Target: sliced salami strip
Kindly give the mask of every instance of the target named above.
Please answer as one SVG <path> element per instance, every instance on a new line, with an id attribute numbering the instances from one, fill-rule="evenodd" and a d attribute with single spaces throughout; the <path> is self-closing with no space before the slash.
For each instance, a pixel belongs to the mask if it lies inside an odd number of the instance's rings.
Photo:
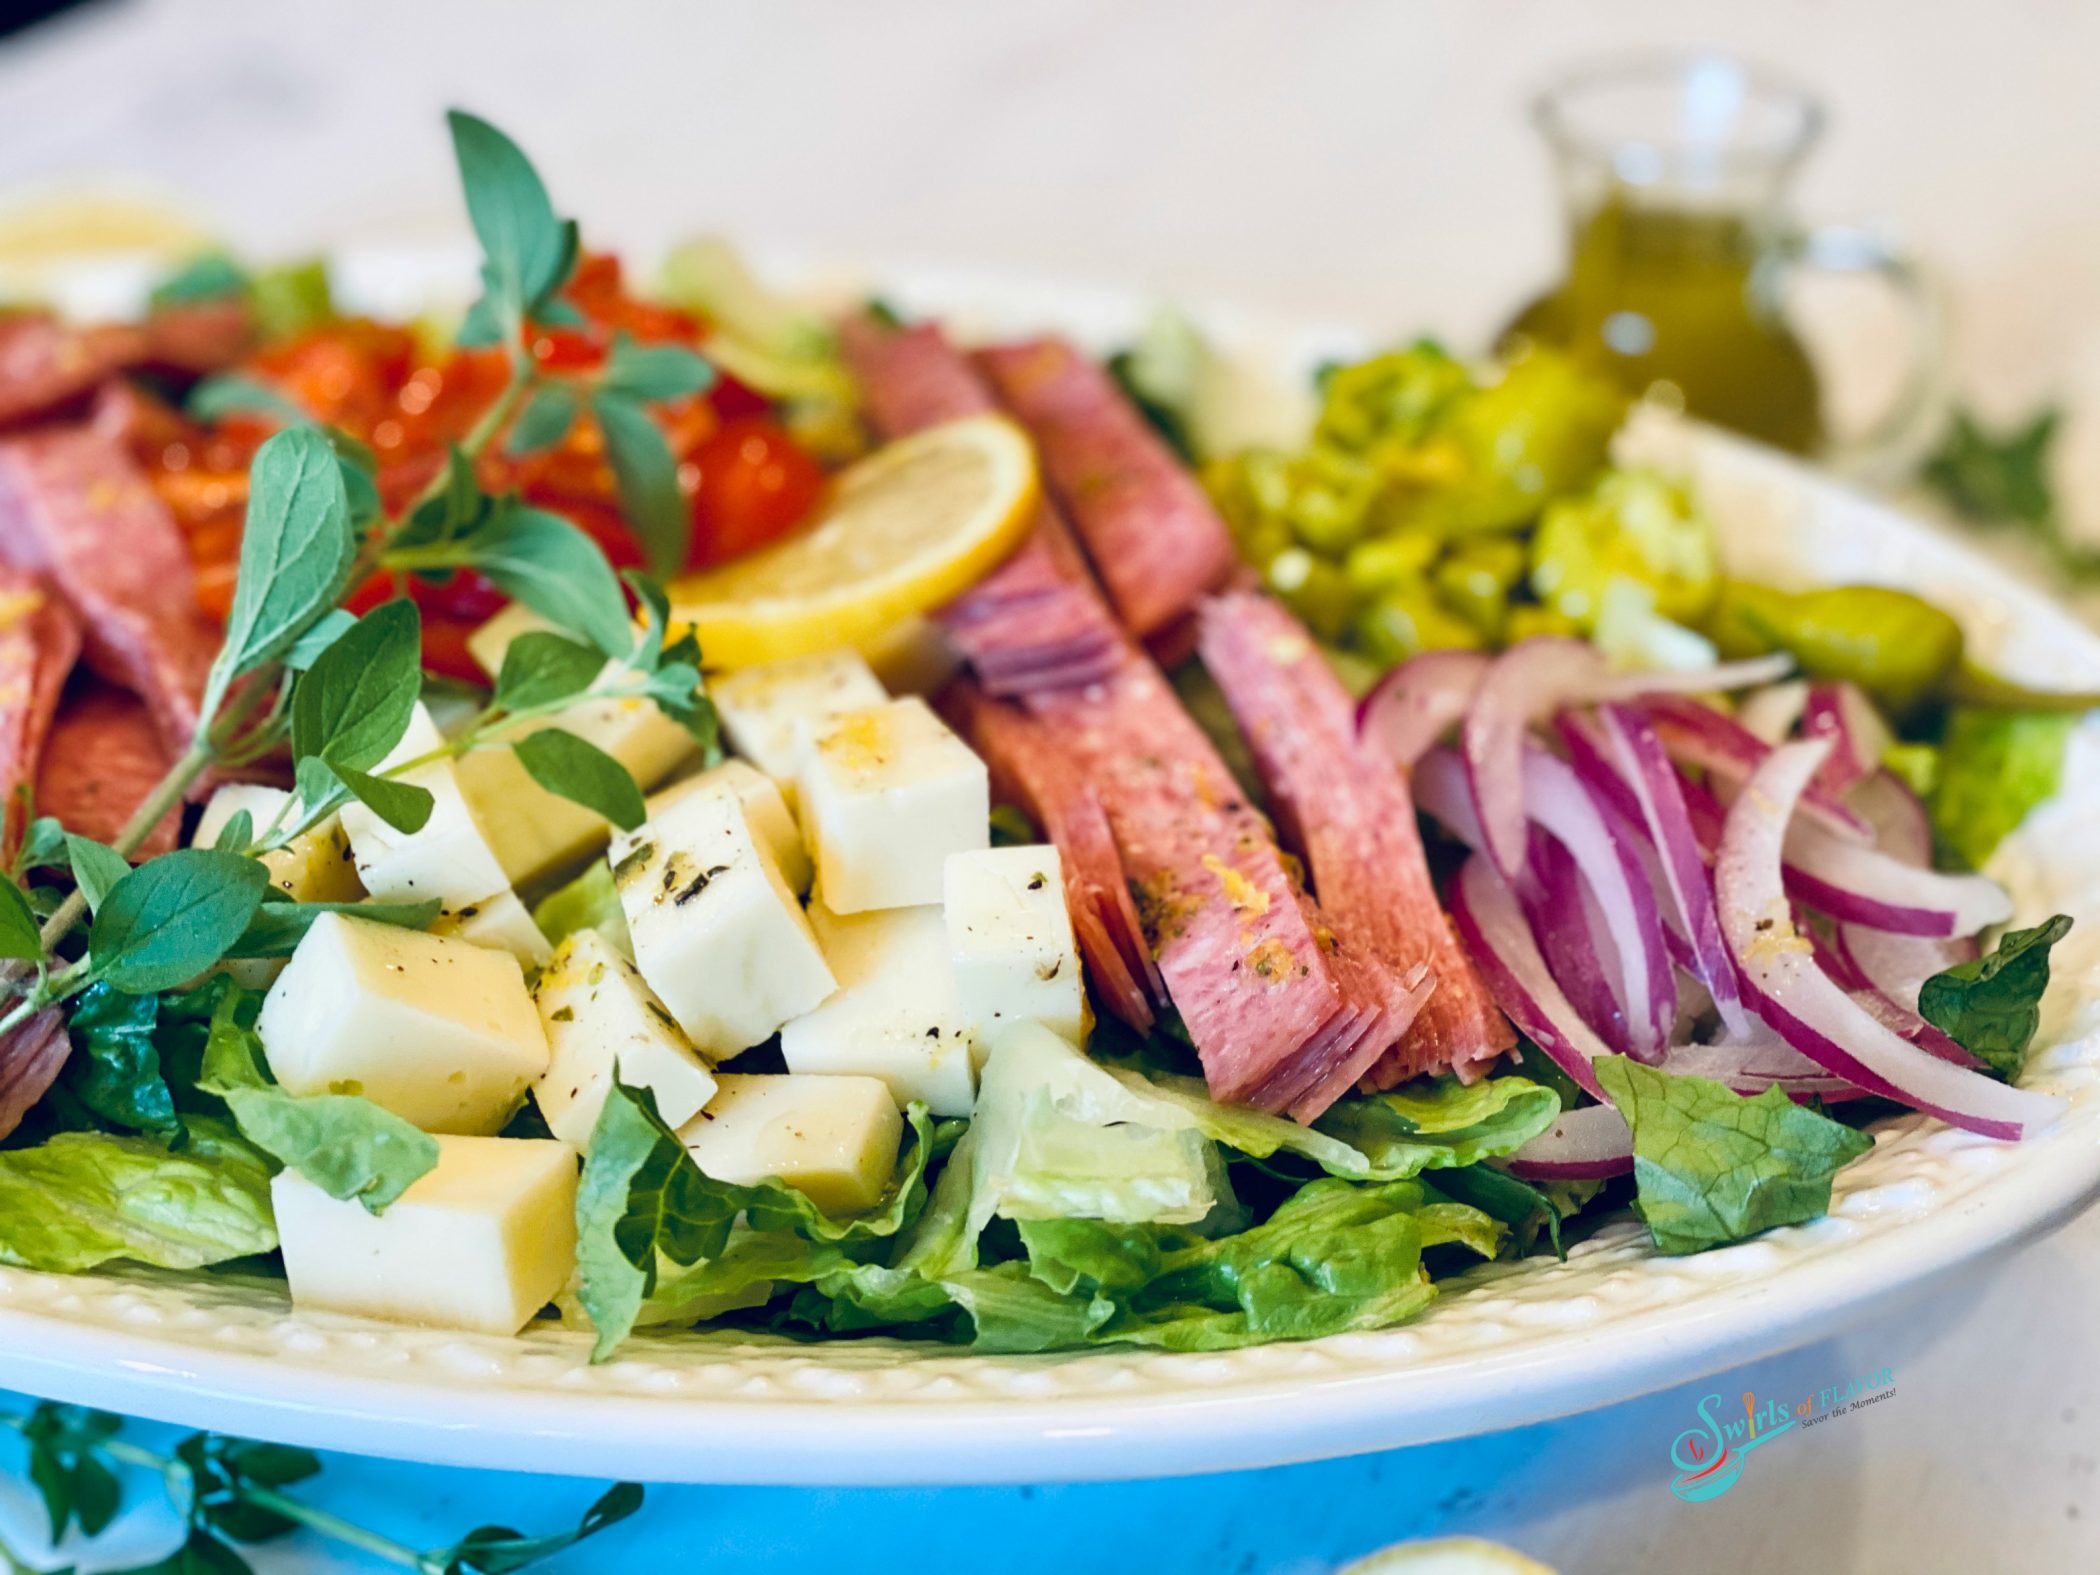
<path id="1" fill-rule="evenodd" d="M 0 440 L 0 561 L 44 576 L 82 618 L 86 661 L 95 672 L 143 697 L 170 755 L 185 750 L 194 732 L 205 678 L 219 644 L 219 632 L 196 606 L 193 568 L 178 527 L 120 443 L 88 429 L 49 429 Z"/>
<path id="2" fill-rule="evenodd" d="M 1031 430 L 1048 484 L 1073 523 L 1123 625 L 1141 640 L 1168 632 L 1186 616 L 1200 596 L 1223 582 L 1235 562 L 1227 528 L 1198 484 L 1099 365 L 1064 340 L 1047 339 L 986 350 L 978 358 L 1001 402 Z"/>
<path id="3" fill-rule="evenodd" d="M 166 309 L 139 323 L 72 326 L 41 312 L 14 313 L 0 319 L 0 429 L 68 415 L 118 372 L 136 367 L 192 377 L 228 366 L 243 354 L 251 341 L 249 312 L 241 302 L 229 300 Z"/>
<path id="4" fill-rule="evenodd" d="M 0 847 L 12 850 L 21 832 L 22 789 L 34 789 L 40 757 L 64 686 L 80 652 L 81 632 L 74 615 L 32 576 L 0 566 L 0 803 L 5 805 L 5 835 L 0 837 Z"/>
<path id="5" fill-rule="evenodd" d="M 1287 838 L 1306 860 L 1321 911 L 1344 940 L 1367 950 L 1403 980 L 1425 970 L 1435 986 L 1399 1042 L 1367 1072 L 1367 1084 L 1383 1089 L 1422 1073 L 1450 1068 L 1469 1078 L 1515 1042 L 1513 1032 L 1451 930 L 1430 878 L 1406 781 L 1392 766 L 1362 753 L 1356 741 L 1351 702 L 1304 630 L 1286 610 L 1265 595 L 1238 593 L 1206 603 L 1200 615 L 1202 657 L 1244 732 Z"/>
<path id="6" fill-rule="evenodd" d="M 1099 681 L 1112 670 L 1120 655 L 1120 634 L 1091 577 L 1084 558 L 1054 506 L 1045 501 L 1028 539 L 1005 563 L 937 616 L 991 695 L 1021 695 Z M 993 393 L 966 358 L 931 325 L 895 330 L 859 314 L 840 324 L 841 350 L 860 388 L 867 416 L 878 434 L 891 439 L 939 423 L 998 409 Z"/>
<path id="7" fill-rule="evenodd" d="M 37 775 L 36 804 L 39 814 L 56 816 L 70 830 L 104 842 L 113 841 L 168 770 L 173 759 L 142 699 L 107 684 L 91 683 L 70 690 L 52 725 Z M 168 813 L 133 854 L 137 858 L 151 857 L 175 847 L 181 818 L 179 805 Z"/>
<path id="8" fill-rule="evenodd" d="M 1023 807 L 1060 851 L 1068 906 L 1091 985 L 1105 1008 L 1138 1031 L 1149 1031 L 1155 1019 L 1151 1001 L 1164 995 L 1101 803 L 1056 738 L 1024 710 L 990 699 L 966 683 L 955 685 L 945 702 L 953 720 L 986 758 L 1000 798 Z"/>
<path id="9" fill-rule="evenodd" d="M 61 1010 L 53 1006 L 35 1014 L 0 1035 L 0 1141 L 8 1137 L 53 1084 L 72 1050 Z"/>
<path id="10" fill-rule="evenodd" d="M 1152 664 L 1133 654 L 1110 682 L 1084 692 L 1038 698 L 1030 709 L 1098 791 L 1165 987 L 1193 1041 L 1215 1098 L 1275 1109 L 1298 1106 L 1342 1034 L 1353 1025 L 1332 1023 L 1341 1012 L 1376 1013 L 1386 1005 L 1383 991 L 1352 989 L 1353 971 L 1336 964 L 1337 941 L 1295 883 L 1264 819 L 1247 803 L 1224 764 Z M 1300 1065 L 1309 1048 L 1315 1065 Z"/>

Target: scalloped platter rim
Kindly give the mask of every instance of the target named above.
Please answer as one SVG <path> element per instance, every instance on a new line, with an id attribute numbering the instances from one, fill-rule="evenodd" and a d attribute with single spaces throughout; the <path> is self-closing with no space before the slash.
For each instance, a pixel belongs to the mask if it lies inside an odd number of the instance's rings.
<path id="1" fill-rule="evenodd" d="M 1808 1342 L 2064 1222 L 2100 1189 L 2100 729 L 2090 720 L 2075 733 L 2063 793 L 2010 839 L 1994 864 L 2026 918 L 2067 910 L 2082 922 L 2059 952 L 2041 1043 L 2022 1081 L 2067 1098 L 2058 1125 L 2020 1146 L 2001 1145 L 1913 1116 L 1880 1124 L 1874 1151 L 1840 1174 L 1827 1218 L 1694 1258 L 1659 1258 L 1630 1219 L 1605 1226 L 1567 1256 L 1483 1267 L 1453 1284 L 1417 1323 L 1395 1330 L 1202 1356 L 1120 1349 L 1042 1357 L 982 1357 L 882 1340 L 811 1345 L 723 1335 L 638 1338 L 612 1362 L 591 1367 L 586 1337 L 547 1328 L 509 1340 L 292 1313 L 276 1281 L 131 1273 L 71 1278 L 0 1268 L 0 1385 L 166 1420 L 321 1447 L 444 1464 L 656 1480 L 815 1486 L 1113 1479 L 1263 1466 L 1484 1433 L 1609 1404 Z M 1622 438 L 1625 452 L 1692 472 L 1722 525 L 1732 568 L 1770 578 L 1891 582 L 1939 597 L 1962 617 L 1978 654 L 2032 683 L 2100 683 L 2100 639 L 2052 601 L 1933 527 L 1780 456 L 1690 424 L 1643 414 Z M 1046 281 L 911 265 L 862 271 L 911 311 L 946 311 L 970 333 L 1057 327 L 1099 347 L 1118 341 L 1144 320 L 1140 297 Z M 448 253 L 374 251 L 345 254 L 338 274 L 356 305 L 401 312 L 463 288 L 462 261 Z M 1343 329 L 1283 323 L 1223 309 L 1195 313 L 1246 364 L 1293 370 L 1365 342 Z M 140 294 L 135 264 L 76 274 L 73 303 L 105 311 Z"/>

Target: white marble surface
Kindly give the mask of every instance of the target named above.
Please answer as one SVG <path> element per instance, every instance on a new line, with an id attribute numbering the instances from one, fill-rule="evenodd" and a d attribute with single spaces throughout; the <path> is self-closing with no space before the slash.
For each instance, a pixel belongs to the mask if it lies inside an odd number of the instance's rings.
<path id="1" fill-rule="evenodd" d="M 940 258 L 1225 297 L 1295 313 L 1476 336 L 1553 267 L 1558 236 L 1547 175 L 1518 107 L 1557 66 L 1602 52 L 1716 42 L 1786 67 L 1832 101 L 1832 135 L 1801 185 L 1805 214 L 1890 224 L 1933 260 L 1953 304 L 1957 380 L 1995 414 L 2100 382 L 2099 7 L 2085 0 L 1959 5 L 1936 0 L 1353 3 L 813 3 L 692 4 L 134 0 L 108 4 L 0 49 L 0 197 L 97 178 L 177 198 L 246 251 L 293 252 L 346 241 L 452 239 L 459 225 L 437 110 L 466 102 L 518 132 L 593 233 L 645 249 L 701 227 L 831 256 Z M 1146 1487 L 851 1494 L 678 1490 L 570 1569 L 648 1568 L 681 1553 L 710 1570 L 935 1566 L 1311 1571 L 1395 1537 L 1449 1528 L 1505 1537 L 1569 1571 L 2059 1571 L 2100 1562 L 2100 1214 L 1981 1277 L 1839 1339 L 1724 1379 L 1560 1424 L 1361 1462 Z M 1666 1449 L 1703 1392 L 1796 1392 L 1881 1364 L 1896 1368 L 1896 1399 L 1773 1448 L 1725 1499 L 1688 1507 L 1667 1493 Z M 542 1523 L 588 1495 L 523 1479 L 344 1463 L 340 1492 L 413 1538 L 488 1517 Z M 2086 518 L 2100 523 L 2100 423 L 2086 419 L 2065 466 Z M 269 1570 L 346 1569 L 295 1543 L 265 1562 Z M 19 1527 L 23 1505 L 0 1487 L 0 1517 Z"/>

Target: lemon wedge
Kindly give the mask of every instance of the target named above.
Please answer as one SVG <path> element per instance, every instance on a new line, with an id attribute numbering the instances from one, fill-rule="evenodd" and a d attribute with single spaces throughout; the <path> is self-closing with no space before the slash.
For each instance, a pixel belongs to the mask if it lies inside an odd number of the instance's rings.
<path id="1" fill-rule="evenodd" d="M 1369 1556 L 1345 1567 L 1337 1575 L 1555 1575 L 1550 1568 L 1501 1545 L 1466 1537 L 1404 1543 Z"/>
<path id="2" fill-rule="evenodd" d="M 1033 451 L 1025 432 L 1002 415 L 978 415 L 925 430 L 885 446 L 839 474 L 815 516 L 791 536 L 713 570 L 679 580 L 671 591 L 673 621 L 696 632 L 708 668 L 737 668 L 872 642 L 904 620 L 949 601 L 980 579 L 1018 545 L 1034 518 L 1040 493 Z"/>

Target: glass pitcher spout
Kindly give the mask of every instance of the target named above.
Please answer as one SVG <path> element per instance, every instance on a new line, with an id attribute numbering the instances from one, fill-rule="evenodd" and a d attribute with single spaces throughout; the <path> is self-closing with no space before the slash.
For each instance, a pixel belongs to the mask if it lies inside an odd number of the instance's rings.
<path id="1" fill-rule="evenodd" d="M 1545 92 L 1534 105 L 1534 119 L 1549 143 L 1569 213 L 1571 241 L 1565 278 L 1516 314 L 1508 330 L 1560 348 L 1628 389 L 1798 453 L 1813 451 L 1824 439 L 1818 381 L 1808 353 L 1785 319 L 1779 298 L 1791 239 L 1784 204 L 1791 177 L 1818 137 L 1823 117 L 1812 97 L 1780 79 L 1724 57 L 1704 55 L 1627 62 L 1578 72 Z"/>

